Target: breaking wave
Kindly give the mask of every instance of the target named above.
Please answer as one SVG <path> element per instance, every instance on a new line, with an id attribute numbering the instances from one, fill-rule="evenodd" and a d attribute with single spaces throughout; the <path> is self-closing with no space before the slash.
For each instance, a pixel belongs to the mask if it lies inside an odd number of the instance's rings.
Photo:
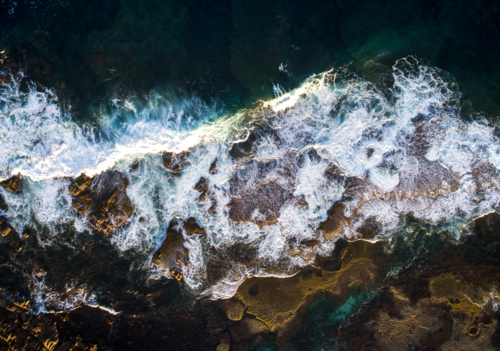
<path id="1" fill-rule="evenodd" d="M 123 173 L 129 182 L 127 192 L 135 211 L 126 224 L 114 231 L 111 240 L 121 250 L 139 248 L 151 254 L 161 246 L 171 220 L 193 218 L 205 231 L 204 235 L 183 234 L 191 265 L 184 267 L 184 281 L 192 288 L 216 298 L 231 296 L 248 276 L 286 276 L 294 274 L 302 266 L 313 264 L 316 255 L 329 255 L 339 237 L 360 238 L 367 223 L 373 223 L 376 230 L 370 240 L 388 238 L 401 228 L 402 217 L 409 214 L 433 224 L 456 223 L 458 227 L 475 217 L 493 211 L 500 200 L 499 191 L 500 143 L 486 119 L 476 115 L 466 122 L 461 116 L 460 92 L 453 80 L 440 70 L 410 57 L 399 60 L 388 72 L 376 77 L 361 78 L 344 67 L 310 77 L 298 88 L 256 107 L 228 115 L 194 97 L 176 102 L 156 102 L 140 109 L 129 101 L 115 101 L 116 109 L 110 116 L 102 116 L 100 127 L 80 126 L 61 110 L 53 92 L 31 89 L 24 93 L 20 88 L 20 78 L 3 87 L 0 96 L 0 177 L 4 179 L 19 173 L 26 180 L 21 194 L 0 190 L 9 205 L 7 216 L 18 231 L 31 222 L 48 227 L 56 237 L 61 223 L 72 225 L 78 233 L 92 228 L 71 206 L 70 179 L 82 173 L 92 176 L 113 168 Z M 160 154 L 188 151 L 179 173 L 167 170 Z M 151 277 L 171 276 L 168 270 L 148 262 L 151 266 Z M 202 198 L 195 188 L 201 177 L 206 180 L 208 196 Z M 215 162 L 218 171 L 210 171 Z"/>

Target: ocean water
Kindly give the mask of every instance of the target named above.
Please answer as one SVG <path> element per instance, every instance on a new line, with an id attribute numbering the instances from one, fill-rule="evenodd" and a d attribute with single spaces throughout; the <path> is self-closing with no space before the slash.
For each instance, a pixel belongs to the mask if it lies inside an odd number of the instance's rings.
<path id="1" fill-rule="evenodd" d="M 138 264 L 148 267 L 150 279 L 171 278 L 169 272 L 152 263 L 152 256 L 165 239 L 171 219 L 192 217 L 206 230 L 204 235 L 184 235 L 191 263 L 184 271 L 184 280 L 193 293 L 217 299 L 231 297 L 245 279 L 252 276 L 291 276 L 302 267 L 313 264 L 315 257 L 330 255 L 338 238 L 361 238 L 359 230 L 369 219 L 380 223 L 380 230 L 372 240 L 386 239 L 402 231 L 402 217 L 409 214 L 432 225 L 444 224 L 457 228 L 457 234 L 473 218 L 493 211 L 500 200 L 499 192 L 500 142 L 494 132 L 495 127 L 479 113 L 463 115 L 460 88 L 446 73 L 411 56 L 397 61 L 382 78 L 375 82 L 360 77 L 344 66 L 310 77 L 294 90 L 275 89 L 276 97 L 252 107 L 228 113 L 219 103 L 208 104 L 195 96 L 169 100 L 152 93 L 146 105 L 131 100 L 114 100 L 112 113 L 101 113 L 97 124 L 87 125 L 73 121 L 71 112 L 62 108 L 54 91 L 33 87 L 22 89 L 22 73 L 0 88 L 0 178 L 22 175 L 24 189 L 19 195 L 0 189 L 9 206 L 7 216 L 16 230 L 21 233 L 27 225 L 48 230 L 51 234 L 41 242 L 50 246 L 68 225 L 77 232 L 92 231 L 90 224 L 73 209 L 68 189 L 71 178 L 84 173 L 91 177 L 109 169 L 120 170 L 130 183 L 126 192 L 136 210 L 126 224 L 114 231 L 110 240 L 121 251 L 135 250 L 144 252 L 149 259 Z M 275 223 L 259 226 L 251 222 L 236 223 L 230 217 L 229 202 L 263 184 L 277 184 L 291 195 L 281 206 Z M 317 230 L 332 206 L 342 201 L 346 224 L 330 238 Z M 78 302 L 95 304 L 95 296 L 84 295 L 85 286 L 75 287 L 67 281 L 70 299 L 65 302 L 39 301 L 39 305 L 50 304 L 61 309 L 72 309 Z M 167 151 L 176 153 L 190 151 L 179 174 L 174 174 L 164 167 L 161 155 Z M 226 253 L 237 245 L 254 251 L 251 262 Z M 200 193 L 194 189 L 201 176 L 207 180 L 211 195 L 204 201 L 199 200 Z M 43 282 L 43 277 L 37 277 L 33 290 L 34 296 L 54 296 Z M 246 153 L 237 157 L 232 150 L 243 142 L 251 143 Z M 254 222 L 266 216 L 256 207 L 252 215 Z M 351 188 L 347 179 L 360 179 L 362 186 Z M 319 242 L 315 248 L 301 244 L 312 240 Z M 217 212 L 211 213 L 212 198 L 217 200 Z M 308 206 L 298 206 L 294 200 L 304 198 Z M 332 167 L 338 170 L 338 177 L 327 176 Z M 215 160 L 218 171 L 213 175 L 209 170 Z M 489 174 L 488 179 L 482 179 L 480 174 Z M 298 256 L 291 247 L 302 252 Z"/>

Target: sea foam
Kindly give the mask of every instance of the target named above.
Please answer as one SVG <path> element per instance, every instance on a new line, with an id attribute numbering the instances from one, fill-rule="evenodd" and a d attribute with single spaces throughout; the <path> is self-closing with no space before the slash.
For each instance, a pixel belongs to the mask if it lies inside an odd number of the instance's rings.
<path id="1" fill-rule="evenodd" d="M 329 255 L 339 237 L 359 238 L 358 229 L 368 220 L 375 220 L 381 228 L 374 240 L 390 237 L 399 230 L 402 216 L 409 214 L 436 225 L 444 221 L 462 223 L 492 210 L 500 200 L 499 191 L 500 143 L 488 121 L 477 116 L 471 123 L 462 121 L 458 86 L 443 72 L 410 57 L 398 61 L 387 75 L 391 86 L 368 82 L 344 67 L 310 77 L 298 88 L 253 108 L 228 115 L 194 97 L 173 103 L 165 102 L 140 108 L 129 101 L 115 101 L 116 111 L 101 118 L 101 126 L 92 128 L 75 123 L 61 109 L 53 92 L 30 89 L 23 93 L 18 79 L 3 87 L 0 96 L 0 177 L 5 178 L 19 173 L 26 179 L 26 191 L 14 195 L 0 189 L 10 206 L 9 217 L 18 231 L 32 220 L 48 227 L 56 234 L 57 223 L 73 223 L 78 232 L 91 227 L 71 209 L 67 178 L 84 173 L 91 176 L 110 168 L 122 171 L 129 181 L 127 193 L 136 211 L 125 225 L 115 230 L 111 240 L 121 251 L 136 248 L 152 253 L 160 247 L 172 218 L 193 218 L 206 230 L 204 235 L 185 236 L 191 264 L 185 268 L 184 277 L 188 286 L 215 298 L 231 296 L 248 276 L 290 276 L 306 265 L 313 264 L 315 255 Z M 229 205 L 235 196 L 275 181 L 291 198 L 282 205 L 275 223 L 259 226 L 251 222 L 236 223 L 231 220 Z M 328 210 L 337 202 L 342 202 L 346 223 L 334 237 L 325 237 L 317 228 L 326 219 Z M 164 152 L 190 151 L 181 173 L 176 175 L 164 167 L 160 154 Z M 217 205 L 215 214 L 211 212 L 211 199 L 201 201 L 194 187 L 203 176 Z M 247 155 L 236 157 L 232 153 L 233 146 L 248 139 L 251 145 Z M 151 277 L 170 276 L 168 271 L 154 266 Z M 262 221 L 263 212 L 257 206 L 252 213 L 254 222 Z M 361 179 L 363 186 L 350 189 L 347 179 Z M 319 243 L 314 249 L 300 243 L 313 240 Z M 489 169 L 487 179 L 480 180 L 481 169 Z M 208 171 L 216 160 L 218 172 Z M 335 168 L 338 174 L 332 177 L 326 173 Z M 140 166 L 132 171 L 131 165 L 138 161 Z M 238 187 L 230 186 L 237 175 Z M 305 205 L 296 205 L 303 197 Z"/>

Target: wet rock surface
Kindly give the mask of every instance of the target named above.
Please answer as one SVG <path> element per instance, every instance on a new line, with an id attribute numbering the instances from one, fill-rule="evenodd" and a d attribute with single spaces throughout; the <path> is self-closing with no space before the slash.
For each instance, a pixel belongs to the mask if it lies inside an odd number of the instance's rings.
<path id="1" fill-rule="evenodd" d="M 204 234 L 205 233 L 204 229 L 200 227 L 194 218 L 189 218 L 185 221 L 176 218 L 170 222 L 167 232 L 167 236 L 162 245 L 154 254 L 153 259 L 153 263 L 161 266 L 168 271 L 172 277 L 180 281 L 183 277 L 183 268 L 190 265 L 189 258 L 189 250 L 184 246 L 185 240 L 184 235 Z"/>
<path id="2" fill-rule="evenodd" d="M 14 176 L 4 181 L 0 182 L 0 186 L 1 186 L 5 189 L 10 191 L 14 193 L 16 193 L 20 191 L 21 183 L 21 178 L 18 176 Z"/>
<path id="3" fill-rule="evenodd" d="M 74 180 L 70 185 L 69 190 L 73 198 L 72 206 L 82 215 L 87 217 L 93 228 L 106 236 L 110 236 L 114 229 L 123 225 L 132 214 L 134 210 L 131 202 L 126 193 L 128 182 L 126 178 L 119 172 L 110 170 L 91 178 L 83 174 Z"/>
<path id="4" fill-rule="evenodd" d="M 195 190 L 199 192 L 200 192 L 199 200 L 201 201 L 205 201 L 209 199 L 211 203 L 211 207 L 209 209 L 210 212 L 215 213 L 217 209 L 217 199 L 211 194 L 209 185 L 207 181 L 207 180 L 203 177 L 202 176 L 195 186 Z M 211 173 L 213 170 L 211 166 L 210 171 Z"/>
<path id="5" fill-rule="evenodd" d="M 453 196 L 464 183 L 474 194 L 473 204 L 489 198 L 500 183 L 495 165 L 479 157 L 465 173 L 452 170 L 433 158 L 430 140 L 444 131 L 434 117 L 449 113 L 451 106 L 414 117 L 405 129 L 396 135 L 396 147 L 381 154 L 371 144 L 362 151 L 370 163 L 379 158 L 378 170 L 392 172 L 398 183 L 389 191 L 374 187 L 369 176 L 346 174 L 318 148 L 306 157 L 329 166 L 323 173 L 328 180 L 314 191 L 334 192 L 332 184 L 342 188 L 342 196 L 332 198 L 320 212 L 306 195 L 294 196 L 303 159 L 293 147 L 284 154 L 272 153 L 287 142 L 277 129 L 260 127 L 243 142 L 234 145 L 228 156 L 236 163 L 232 174 L 227 175 L 229 208 L 215 200 L 219 190 L 210 176 L 226 176 L 225 160 L 213 162 L 190 179 L 187 187 L 194 203 L 181 205 L 196 213 L 196 206 L 211 204 L 209 216 L 226 215 L 238 229 L 249 225 L 261 239 L 281 225 L 279 217 L 287 215 L 297 219 L 297 227 L 305 221 L 291 209 L 310 209 L 318 213 L 308 236 L 300 240 L 287 233 L 263 244 L 250 237 L 208 248 L 205 231 L 216 236 L 228 235 L 208 220 L 201 224 L 193 217 L 171 221 L 161 247 L 153 254 L 153 246 L 118 250 L 113 235 L 131 216 L 135 208 L 126 193 L 128 184 L 123 174 L 112 170 L 91 178 L 84 175 L 72 180 L 69 188 L 75 209 L 108 240 L 67 223 L 57 224 L 54 234 L 46 227 L 52 216 L 41 208 L 18 210 L 33 222 L 29 224 L 7 211 L 17 208 L 15 201 L 32 183 L 15 177 L 2 183 L 0 206 L 0 296 L 0 348 L 36 350 L 318 350 L 492 350 L 500 348 L 499 301 L 500 206 L 481 209 L 482 216 L 471 221 L 463 213 L 464 223 L 457 227 L 428 220 L 416 220 L 411 214 L 431 208 L 433 201 L 460 203 L 461 199 Z M 493 2 L 351 2 L 231 1 L 199 2 L 190 0 L 69 2 L 1 1 L 2 44 L 9 47 L 0 53 L 0 83 L 8 83 L 19 69 L 25 67 L 29 78 L 60 91 L 63 105 L 80 117 L 95 118 L 94 103 L 103 96 L 128 96 L 131 91 L 141 96 L 164 83 L 180 84 L 189 92 L 191 88 L 209 100 L 222 88 L 232 87 L 230 104 L 279 94 L 297 85 L 304 76 L 349 62 L 370 82 L 387 90 L 395 83 L 388 78 L 389 66 L 397 59 L 413 52 L 430 58 L 441 67 L 452 71 L 474 105 L 497 113 L 499 97 L 499 7 Z M 185 241 L 201 237 L 198 243 L 213 265 L 201 271 L 210 283 L 221 281 L 228 286 L 241 284 L 233 297 L 219 302 L 193 295 L 185 281 L 190 254 Z M 161 172 L 168 180 L 177 179 L 192 165 L 187 153 L 163 153 Z M 361 218 L 362 209 L 383 200 L 395 209 L 397 233 L 378 217 L 380 207 Z M 255 264 L 267 249 L 283 240 L 283 251 L 304 268 L 286 272 L 287 263 L 272 257 Z M 359 140 L 385 141 L 382 129 L 367 127 Z M 151 258 L 171 275 L 151 277 Z M 155 183 L 152 202 L 170 200 Z M 253 159 L 257 146 L 270 147 L 266 159 Z M 142 161 L 131 167 L 131 174 L 149 165 Z M 142 218 L 135 224 L 143 231 L 147 219 Z M 240 270 L 233 275 L 226 274 L 237 265 Z"/>
<path id="6" fill-rule="evenodd" d="M 284 189 L 278 182 L 270 182 L 268 183 L 261 183 L 255 188 L 246 192 L 240 192 L 238 197 L 233 197 L 231 203 L 227 206 L 231 207 L 229 215 L 232 220 L 237 223 L 246 222 L 252 222 L 261 227 L 265 225 L 276 223 L 280 213 L 280 209 L 284 203 L 292 198 L 291 191 Z"/>
<path id="7" fill-rule="evenodd" d="M 180 173 L 187 158 L 189 154 L 189 152 L 176 153 L 170 152 L 165 152 L 162 156 L 163 162 L 166 168 L 170 170 L 175 173 Z"/>

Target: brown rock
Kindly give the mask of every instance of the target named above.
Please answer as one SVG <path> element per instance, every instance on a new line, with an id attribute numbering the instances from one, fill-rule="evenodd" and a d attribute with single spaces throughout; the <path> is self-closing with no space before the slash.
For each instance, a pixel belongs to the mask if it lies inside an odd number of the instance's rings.
<path id="1" fill-rule="evenodd" d="M 130 217 L 134 210 L 131 202 L 126 193 L 128 183 L 126 179 L 120 172 L 109 170 L 91 178 L 83 174 L 72 182 L 69 188 L 70 193 L 74 196 L 72 204 L 80 214 L 86 216 L 94 229 L 102 233 L 107 236 L 110 236 L 114 228 L 121 226 Z"/>
<path id="2" fill-rule="evenodd" d="M 207 193 L 209 189 L 209 186 L 205 178 L 203 177 L 201 177 L 197 184 L 195 186 L 195 190 L 196 190 L 201 193 L 201 194 L 199 198 L 203 201 L 206 199 Z"/>
<path id="3" fill-rule="evenodd" d="M 29 313 L 30 310 L 29 301 L 20 301 L 8 302 L 3 300 L 0 306 L 0 341 L 7 345 L 9 350 L 47 350 L 51 351 L 56 349 L 56 347 L 59 342 L 59 337 L 56 323 L 51 319 L 43 314 L 33 317 Z M 0 346 L 3 346 L 1 342 Z"/>
<path id="4" fill-rule="evenodd" d="M 363 179 L 355 177 L 343 177 L 333 171 L 330 168 L 326 170 L 333 176 L 337 177 L 337 180 L 343 180 L 344 188 L 345 190 L 341 198 L 338 202 L 334 203 L 327 213 L 328 217 L 325 221 L 319 224 L 318 231 L 323 233 L 325 238 L 329 239 L 338 234 L 345 226 L 349 225 L 352 219 L 355 215 L 355 211 L 349 218 L 345 216 L 344 211 L 346 202 L 358 199 L 364 192 L 366 185 Z"/>
<path id="5" fill-rule="evenodd" d="M 241 320 L 246 310 L 246 307 L 238 300 L 234 298 L 230 298 L 232 299 L 223 300 L 219 302 L 219 308 L 221 308 L 224 312 L 229 320 L 233 321 L 237 321 Z"/>
<path id="6" fill-rule="evenodd" d="M 189 235 L 196 234 L 204 234 L 205 232 L 205 230 L 201 227 L 198 224 L 195 219 L 191 217 L 190 219 L 189 217 L 185 223 L 185 228 L 187 232 Z"/>
<path id="7" fill-rule="evenodd" d="M 320 223 L 318 230 L 324 234 L 325 239 L 329 239 L 338 234 L 345 226 L 349 224 L 349 219 L 344 216 L 344 211 L 345 205 L 341 202 L 336 202 L 327 212 L 328 217 L 325 221 Z"/>
<path id="8" fill-rule="evenodd" d="M 21 178 L 18 176 L 14 176 L 4 181 L 0 182 L 0 186 L 1 186 L 5 189 L 15 193 L 19 192 L 19 191 L 21 184 Z"/>
<path id="9" fill-rule="evenodd" d="M 215 197 L 210 194 L 209 186 L 207 180 L 203 177 L 201 177 L 197 184 L 195 186 L 195 190 L 196 190 L 201 193 L 199 197 L 200 200 L 203 201 L 207 200 L 209 197 L 212 204 L 213 205 L 209 208 L 210 212 L 215 213 L 216 211 L 217 205 L 217 201 Z"/>
<path id="10" fill-rule="evenodd" d="M 231 347 L 231 339 L 229 335 L 225 335 L 222 339 L 219 345 L 217 346 L 216 351 L 229 351 Z"/>
<path id="11" fill-rule="evenodd" d="M 267 183 L 261 183 L 256 187 L 246 192 L 240 193 L 238 197 L 234 196 L 228 206 L 230 207 L 229 217 L 236 223 L 248 222 L 252 222 L 256 224 L 261 228 L 265 225 L 272 224 L 276 222 L 280 214 L 280 209 L 285 202 L 293 197 L 292 192 L 288 189 L 283 188 L 277 181 L 272 181 Z"/>
<path id="12" fill-rule="evenodd" d="M 159 250 L 155 252 L 153 259 L 154 264 L 162 266 L 170 272 L 171 276 L 178 280 L 181 280 L 183 276 L 183 268 L 189 264 L 189 253 L 188 249 L 184 247 L 185 240 L 179 226 L 178 220 L 172 220 L 167 231 L 167 236 Z"/>
<path id="13" fill-rule="evenodd" d="M 182 153 L 165 152 L 162 156 L 165 167 L 175 173 L 179 173 L 182 169 L 187 157 L 190 154 L 186 151 L 180 152 Z"/>
<path id="14" fill-rule="evenodd" d="M 333 296 L 337 300 L 346 298 L 356 289 L 362 288 L 372 285 L 381 278 L 382 269 L 388 260 L 383 255 L 383 243 L 372 243 L 360 240 L 352 242 L 345 242 L 336 249 L 337 264 L 326 264 L 320 261 L 318 266 L 337 266 L 335 270 L 328 271 L 310 267 L 305 268 L 293 276 L 287 278 L 267 277 L 253 277 L 244 281 L 237 290 L 235 297 L 247 307 L 247 313 L 255 316 L 269 327 L 271 332 L 276 333 L 276 337 L 280 339 L 289 337 L 297 327 L 297 321 L 305 307 L 319 294 L 326 293 Z"/>

